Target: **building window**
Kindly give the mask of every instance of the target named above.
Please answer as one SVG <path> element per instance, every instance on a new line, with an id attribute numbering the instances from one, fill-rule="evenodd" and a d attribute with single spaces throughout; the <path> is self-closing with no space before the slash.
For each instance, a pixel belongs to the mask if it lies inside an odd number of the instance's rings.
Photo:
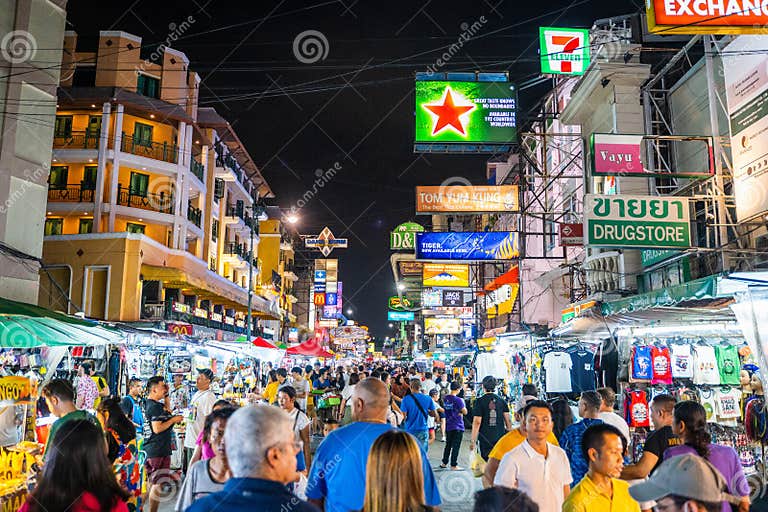
<path id="1" fill-rule="evenodd" d="M 130 222 L 126 224 L 126 231 L 129 233 L 140 234 L 144 234 L 145 232 L 145 228 L 146 226 L 142 224 L 132 223 L 131 224 Z"/>
<path id="2" fill-rule="evenodd" d="M 212 226 L 211 237 L 212 241 L 216 242 L 218 238 L 219 228 L 219 222 L 217 219 L 213 219 L 212 222 Z"/>
<path id="3" fill-rule="evenodd" d="M 52 166 L 50 171 L 48 183 L 50 189 L 58 190 L 62 190 L 66 188 L 67 184 L 68 176 L 68 166 Z"/>
<path id="4" fill-rule="evenodd" d="M 159 98 L 160 88 L 160 80 L 156 78 L 139 73 L 137 79 L 137 93 L 148 97 Z"/>
<path id="5" fill-rule="evenodd" d="M 63 222 L 63 218 L 49 218 L 45 220 L 44 233 L 45 236 L 58 235 L 62 235 Z"/>
<path id="6" fill-rule="evenodd" d="M 131 195 L 146 197 L 148 192 L 148 185 L 149 175 L 136 172 L 131 172 L 130 178 L 129 193 Z"/>
<path id="7" fill-rule="evenodd" d="M 88 234 L 93 232 L 93 218 L 81 218 L 79 221 L 79 231 L 78 229 L 79 234 Z"/>
<path id="8" fill-rule="evenodd" d="M 97 166 L 85 166 L 81 186 L 83 190 L 95 190 L 96 186 Z"/>
<path id="9" fill-rule="evenodd" d="M 88 120 L 87 135 L 90 137 L 100 137 L 102 117 L 101 115 L 90 115 Z"/>
<path id="10" fill-rule="evenodd" d="M 54 137 L 59 138 L 70 138 L 72 131 L 72 123 L 73 117 L 70 115 L 57 115 L 55 120 Z"/>
<path id="11" fill-rule="evenodd" d="M 224 180 L 221 178 L 215 178 L 214 189 L 214 200 L 218 202 L 223 197 L 224 193 Z"/>
<path id="12" fill-rule="evenodd" d="M 134 130 L 133 139 L 135 144 L 140 145 L 147 146 L 151 146 L 152 142 L 153 126 L 137 122 L 136 122 L 134 126 Z"/>

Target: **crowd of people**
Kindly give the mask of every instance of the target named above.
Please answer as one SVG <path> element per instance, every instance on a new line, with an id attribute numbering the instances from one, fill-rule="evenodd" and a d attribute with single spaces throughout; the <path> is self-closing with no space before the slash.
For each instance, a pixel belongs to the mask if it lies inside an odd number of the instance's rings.
<path id="1" fill-rule="evenodd" d="M 567 400 L 543 401 L 534 385 L 526 384 L 512 411 L 493 377 L 486 377 L 472 404 L 473 388 L 459 376 L 392 367 L 358 365 L 333 371 L 318 366 L 268 369 L 264 384 L 248 394 L 253 403 L 241 408 L 217 397 L 211 390 L 213 371 L 198 369 L 195 393 L 187 397 L 179 379 L 169 384 L 162 376 L 151 377 L 144 387 L 138 379 L 129 379 L 126 397 L 100 396 L 93 415 L 83 409 L 73 386 L 65 380 L 53 379 L 41 389 L 49 410 L 58 418 L 50 430 L 43 473 L 21 512 L 60 510 L 86 511 L 156 511 L 167 494 L 164 485 L 178 485 L 175 511 L 204 512 L 212 510 L 418 512 L 437 510 L 441 504 L 439 486 L 427 454 L 438 433 L 444 443 L 440 469 L 461 470 L 459 459 L 465 430 L 470 430 L 469 452 L 484 460 L 483 490 L 476 492 L 473 507 L 476 512 L 502 511 L 580 512 L 588 510 L 686 512 L 749 510 L 749 487 L 734 449 L 711 442 L 706 426 L 706 412 L 700 404 L 664 395 L 656 396 L 650 406 L 653 428 L 637 464 L 628 464 L 628 429 L 622 417 L 613 412 L 615 393 L 608 388 L 580 394 L 577 422 Z M 327 424 L 324 438 L 313 453 L 309 437 L 316 423 L 312 390 L 338 389 L 343 397 L 338 416 Z M 171 456 L 178 441 L 173 426 L 186 421 L 183 473 L 171 470 Z M 142 494 L 140 451 L 145 453 L 146 493 Z M 184 407 L 191 411 L 187 417 L 175 413 Z"/>

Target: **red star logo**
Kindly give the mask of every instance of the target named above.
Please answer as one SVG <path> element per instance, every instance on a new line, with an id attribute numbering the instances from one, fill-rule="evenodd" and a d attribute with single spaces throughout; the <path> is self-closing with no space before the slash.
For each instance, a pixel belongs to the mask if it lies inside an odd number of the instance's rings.
<path id="1" fill-rule="evenodd" d="M 451 127 L 462 135 L 466 135 L 466 131 L 460 119 L 461 116 L 475 109 L 475 105 L 455 105 L 450 87 L 446 87 L 445 93 L 442 104 L 423 105 L 424 107 L 437 117 L 432 133 L 433 136 L 437 134 L 444 129 Z"/>

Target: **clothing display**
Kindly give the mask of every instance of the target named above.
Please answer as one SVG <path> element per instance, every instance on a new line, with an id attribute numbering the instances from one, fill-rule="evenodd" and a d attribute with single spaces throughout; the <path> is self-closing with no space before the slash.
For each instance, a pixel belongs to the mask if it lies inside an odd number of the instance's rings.
<path id="1" fill-rule="evenodd" d="M 632 360 L 632 369 L 631 376 L 633 381 L 651 381 L 653 377 L 653 371 L 651 351 L 651 346 L 637 346 L 633 348 L 631 360 Z"/>
<path id="2" fill-rule="evenodd" d="M 732 345 L 716 345 L 715 350 L 716 358 L 718 366 L 720 379 L 720 383 L 724 385 L 733 385 L 737 386 L 741 383 L 739 381 L 740 367 L 738 351 L 736 347 Z"/>
<path id="3" fill-rule="evenodd" d="M 626 415 L 626 419 L 628 424 L 633 427 L 650 427 L 650 415 L 647 396 L 646 392 L 642 390 L 632 390 L 627 394 Z"/>
<path id="4" fill-rule="evenodd" d="M 576 345 L 566 350 L 570 356 L 572 363 L 570 372 L 572 391 L 576 393 L 580 393 L 584 391 L 594 391 L 596 388 L 596 383 L 594 367 L 594 352 L 580 345 Z"/>
<path id="5" fill-rule="evenodd" d="M 689 345 L 685 344 L 672 344 L 671 349 L 671 355 L 672 377 L 679 379 L 689 379 L 693 377 L 693 367 L 691 349 Z"/>
<path id="6" fill-rule="evenodd" d="M 654 346 L 651 350 L 652 363 L 653 367 L 653 373 L 652 384 L 672 384 L 672 377 L 670 351 L 668 347 L 661 347 Z"/>
<path id="7" fill-rule="evenodd" d="M 714 348 L 707 345 L 700 344 L 693 347 L 694 374 L 693 378 L 694 384 L 700 384 L 720 385 L 720 376 Z"/>
<path id="8" fill-rule="evenodd" d="M 546 388 L 546 393 L 569 393 L 572 391 L 571 370 L 573 363 L 571 356 L 567 352 L 559 351 L 552 351 L 545 354 L 542 366 L 546 372 L 545 376 Z"/>

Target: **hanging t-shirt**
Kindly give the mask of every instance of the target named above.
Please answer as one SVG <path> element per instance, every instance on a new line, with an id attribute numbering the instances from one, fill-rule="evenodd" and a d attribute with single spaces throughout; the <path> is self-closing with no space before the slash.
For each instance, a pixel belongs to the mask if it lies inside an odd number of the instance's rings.
<path id="1" fill-rule="evenodd" d="M 546 393 L 568 393 L 572 392 L 571 374 L 571 369 L 573 365 L 572 359 L 568 353 L 560 351 L 555 351 L 545 354 L 542 366 L 546 373 Z"/>
<path id="2" fill-rule="evenodd" d="M 715 349 L 721 383 L 723 385 L 732 385 L 736 386 L 740 385 L 740 363 L 737 348 L 732 345 L 717 345 Z"/>
<path id="3" fill-rule="evenodd" d="M 652 384 L 672 384 L 671 361 L 669 348 L 665 347 L 660 348 L 655 346 L 651 349 L 653 369 L 653 373 Z"/>
<path id="4" fill-rule="evenodd" d="M 703 407 L 706 413 L 706 422 L 716 422 L 717 420 L 716 411 L 717 407 L 716 394 L 714 389 L 699 389 L 699 401 Z"/>
<path id="5" fill-rule="evenodd" d="M 737 426 L 737 420 L 741 418 L 741 409 L 740 407 L 741 391 L 736 388 L 728 388 L 727 392 L 722 389 L 716 390 L 716 406 L 717 422 L 726 426 Z"/>
<path id="6" fill-rule="evenodd" d="M 650 417 L 646 392 L 638 389 L 633 391 L 629 392 L 628 397 L 629 405 L 628 409 L 629 423 L 632 427 L 650 427 Z"/>
<path id="7" fill-rule="evenodd" d="M 594 353 L 589 350 L 575 346 L 568 350 L 572 363 L 572 367 L 570 372 L 571 376 L 572 391 L 578 393 L 586 391 L 594 391 L 596 388 L 594 364 Z"/>
<path id="8" fill-rule="evenodd" d="M 689 379 L 693 378 L 693 366 L 690 345 L 684 344 L 672 344 L 671 351 L 672 378 Z"/>
<path id="9" fill-rule="evenodd" d="M 694 375 L 693 380 L 695 384 L 701 384 L 720 385 L 720 377 L 715 352 L 713 347 L 706 345 L 697 345 L 693 347 L 694 355 Z"/>
<path id="10" fill-rule="evenodd" d="M 637 346 L 633 348 L 632 363 L 632 376 L 634 380 L 645 380 L 650 381 L 653 376 L 653 372 L 651 352 L 651 346 Z"/>

